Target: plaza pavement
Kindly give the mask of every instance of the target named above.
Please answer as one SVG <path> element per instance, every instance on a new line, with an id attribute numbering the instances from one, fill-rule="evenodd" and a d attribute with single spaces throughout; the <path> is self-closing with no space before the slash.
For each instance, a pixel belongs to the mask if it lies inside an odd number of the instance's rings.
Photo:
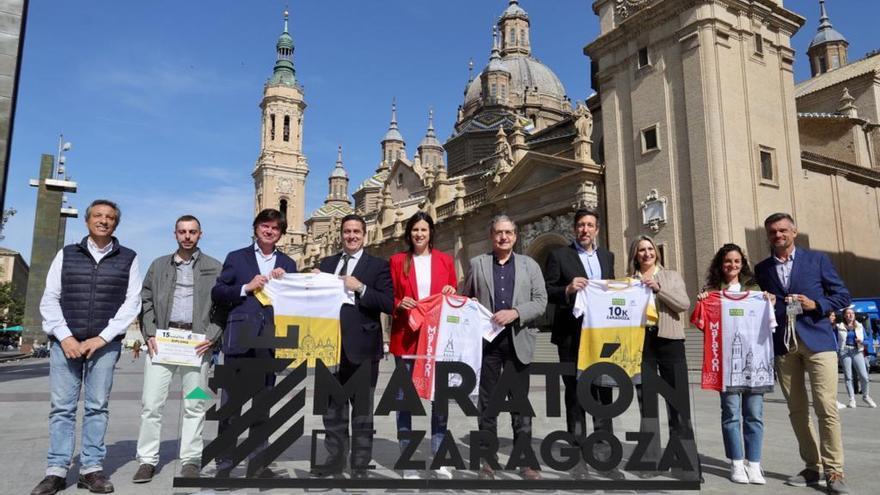
<path id="1" fill-rule="evenodd" d="M 47 359 L 26 359 L 0 364 L 0 494 L 27 494 L 43 476 L 48 439 L 49 385 Z M 792 495 L 824 493 L 823 489 L 786 487 L 782 480 L 803 468 L 789 423 L 785 403 L 779 391 L 766 396 L 764 408 L 765 430 L 763 460 L 767 485 L 736 485 L 727 480 L 727 466 L 721 441 L 718 393 L 699 390 L 697 372 L 692 372 L 690 378 L 698 449 L 701 457 L 705 482 L 701 486 L 704 493 L 721 494 L 734 493 Z M 143 357 L 135 362 L 127 351 L 118 363 L 110 407 L 111 417 L 106 439 L 108 451 L 105 467 L 119 494 L 214 493 L 209 489 L 172 488 L 172 479 L 179 467 L 174 460 L 177 451 L 176 432 L 181 405 L 179 380 L 174 383 L 172 397 L 166 408 L 159 471 L 152 483 L 136 485 L 130 481 L 138 465 L 134 458 L 140 415 Z M 880 493 L 880 455 L 876 452 L 880 441 L 880 409 L 868 409 L 859 400 L 859 408 L 841 410 L 846 461 L 846 479 L 853 494 Z M 398 478 L 390 468 L 399 452 L 396 441 L 389 441 L 395 431 L 393 416 L 377 417 L 374 456 L 380 475 Z M 308 434 L 314 428 L 320 428 L 320 418 L 306 416 L 305 436 L 279 458 L 274 467 L 295 477 L 306 472 L 309 449 Z M 449 424 L 467 461 L 465 440 L 468 431 L 476 429 L 475 420 L 454 412 Z M 538 440 L 551 430 L 564 429 L 564 417 L 536 419 L 534 429 Z M 615 421 L 615 432 L 636 431 L 639 427 L 634 404 L 629 411 Z M 543 379 L 534 380 L 530 398 L 539 416 L 545 411 Z M 382 361 L 378 395 L 390 376 L 393 360 Z M 508 418 L 504 414 L 499 420 L 499 436 L 510 439 Z M 373 493 L 433 493 L 425 489 L 369 490 Z M 875 398 L 880 399 L 878 374 L 871 376 Z M 213 439 L 216 428 L 215 423 L 207 422 L 205 435 Z M 227 494 L 262 493 L 257 489 L 237 489 Z M 296 489 L 262 490 L 268 493 L 302 493 Z M 338 489 L 310 489 L 314 493 L 340 493 Z M 545 478 L 566 479 L 564 474 L 546 472 Z M 87 493 L 73 485 L 61 493 Z M 415 418 L 415 426 L 425 429 L 426 418 Z M 502 440 L 501 453 L 509 452 L 511 442 Z M 75 483 L 76 464 L 68 477 L 69 483 Z M 522 481 L 520 493 L 530 492 L 527 482 Z M 474 477 L 473 473 L 456 473 L 456 478 Z M 839 388 L 839 399 L 844 400 L 843 384 Z M 311 411 L 311 393 L 305 410 Z M 447 489 L 436 493 L 468 491 Z M 208 467 L 203 473 L 210 474 L 214 467 Z M 425 441 L 420 451 L 424 460 Z M 243 476 L 241 469 L 232 475 Z M 511 473 L 507 479 L 519 479 Z M 352 493 L 368 491 L 348 489 Z"/>

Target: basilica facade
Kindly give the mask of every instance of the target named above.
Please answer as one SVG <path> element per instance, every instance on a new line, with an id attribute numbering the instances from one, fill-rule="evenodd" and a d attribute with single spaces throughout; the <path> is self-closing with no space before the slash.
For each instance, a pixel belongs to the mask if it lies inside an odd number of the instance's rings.
<path id="1" fill-rule="evenodd" d="M 354 211 L 366 217 L 368 249 L 382 257 L 402 249 L 404 223 L 417 210 L 429 211 L 437 223 L 436 247 L 453 255 L 460 278 L 469 258 L 490 250 L 488 223 L 495 214 L 506 213 L 519 224 L 518 250 L 542 263 L 549 251 L 572 241 L 571 219 L 577 207 L 597 208 L 603 215 L 603 240 L 617 256 L 616 273 L 624 273 L 629 242 L 642 233 L 656 238 L 664 264 L 683 273 L 690 293 L 697 293 L 712 255 L 721 244 L 732 241 L 744 246 L 756 263 L 768 253 L 762 219 L 775 211 L 790 211 L 799 224 L 801 244 L 830 253 L 854 295 L 875 295 L 880 264 L 880 161 L 875 153 L 880 142 L 880 55 L 849 61 L 846 38 L 834 29 L 822 1 L 817 32 L 808 50 L 813 77 L 795 85 L 791 36 L 805 24 L 805 19 L 783 6 L 782 0 L 594 0 L 593 9 L 599 19 L 600 35 L 583 47 L 591 68 L 594 93 L 584 101 L 572 101 L 557 76 L 535 57 L 530 41 L 531 29 L 541 29 L 517 0 L 509 0 L 497 21 L 487 65 L 467 82 L 452 136 L 442 144 L 435 134 L 432 114 L 427 115 L 426 130 L 412 156 L 399 129 L 394 101 L 375 173 L 351 191 L 340 147 L 324 205 L 306 218 L 304 192 L 308 163 L 302 152 L 304 93 L 295 78 L 292 59 L 293 45 L 286 27 L 278 42 L 276 68 L 264 87 L 261 152 L 254 168 L 255 208 L 280 208 L 290 219 L 283 247 L 305 269 L 339 249 L 339 218 Z"/>

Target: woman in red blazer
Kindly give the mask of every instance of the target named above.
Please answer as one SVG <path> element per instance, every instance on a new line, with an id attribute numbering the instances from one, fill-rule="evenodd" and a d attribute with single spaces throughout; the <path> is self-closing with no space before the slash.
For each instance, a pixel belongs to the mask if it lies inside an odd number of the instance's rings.
<path id="1" fill-rule="evenodd" d="M 409 313 L 418 300 L 439 293 L 452 294 L 456 292 L 457 280 L 452 257 L 433 248 L 433 239 L 435 231 L 433 219 L 426 213 L 421 211 L 414 214 L 406 224 L 404 239 L 408 249 L 392 256 L 390 260 L 390 268 L 392 277 L 395 309 L 393 314 L 390 341 L 390 352 L 395 355 L 396 364 L 404 363 L 411 371 L 413 364 L 413 357 L 417 351 L 419 332 L 409 327 Z M 432 407 L 431 424 L 431 442 L 432 452 L 436 453 L 445 435 L 448 417 L 435 414 Z M 397 412 L 397 431 L 410 431 L 412 419 L 410 412 Z M 419 479 L 418 471 L 404 470 L 404 479 Z M 452 474 L 445 466 L 436 471 L 439 476 L 451 478 Z M 405 448 L 409 441 L 400 439 L 401 449 Z M 402 390 L 397 394 L 402 399 Z"/>

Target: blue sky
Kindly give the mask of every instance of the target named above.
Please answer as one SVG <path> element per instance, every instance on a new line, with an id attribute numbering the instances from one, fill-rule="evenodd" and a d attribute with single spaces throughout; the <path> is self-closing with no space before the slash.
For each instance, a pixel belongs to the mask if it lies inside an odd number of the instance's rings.
<path id="1" fill-rule="evenodd" d="M 71 204 L 82 211 L 93 198 L 106 197 L 119 201 L 124 216 L 116 235 L 141 254 L 141 264 L 173 250 L 173 219 L 184 213 L 196 214 L 203 221 L 203 249 L 218 258 L 248 242 L 253 210 L 253 182 L 250 175 L 259 150 L 260 96 L 275 59 L 274 45 L 282 28 L 281 14 L 287 2 L 276 0 L 241 0 L 123 2 L 116 0 L 70 2 L 37 0 L 30 2 L 6 203 L 19 211 L 7 225 L 3 246 L 20 251 L 29 260 L 36 193 L 27 183 L 38 174 L 40 153 L 54 153 L 60 131 L 74 145 L 68 156 L 68 172 L 79 185 L 79 193 L 69 195 Z M 334 164 L 337 144 L 343 144 L 345 165 L 351 177 L 351 191 L 374 171 L 380 157 L 380 141 L 388 125 L 391 99 L 397 97 L 399 122 L 411 158 L 426 129 L 428 108 L 433 105 L 438 136 L 444 141 L 449 135 L 468 75 L 467 62 L 473 57 L 476 73 L 487 63 L 491 41 L 491 27 L 508 2 L 504 0 L 341 0 L 318 2 L 290 1 L 292 35 L 296 46 L 294 62 L 307 101 L 303 145 L 311 170 L 307 185 L 307 214 L 320 206 L 327 191 L 327 177 Z M 533 53 L 560 77 L 572 101 L 589 96 L 589 63 L 581 49 L 598 34 L 598 23 L 589 0 L 520 0 L 531 17 Z M 851 61 L 880 45 L 871 35 L 880 16 L 880 2 L 828 0 L 831 22 L 849 39 Z M 796 81 L 810 76 L 804 52 L 818 25 L 818 0 L 786 0 L 785 5 L 808 19 L 791 44 L 797 50 Z M 86 234 L 81 218 L 68 222 L 68 242 Z"/>

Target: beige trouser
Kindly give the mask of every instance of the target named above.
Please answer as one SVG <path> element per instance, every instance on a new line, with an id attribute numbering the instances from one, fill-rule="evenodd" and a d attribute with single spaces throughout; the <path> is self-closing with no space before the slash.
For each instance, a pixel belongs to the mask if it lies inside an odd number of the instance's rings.
<path id="1" fill-rule="evenodd" d="M 197 387 L 207 390 L 209 363 L 206 359 L 200 367 L 176 366 L 154 363 L 147 354 L 145 363 L 141 423 L 137 446 L 137 458 L 139 463 L 156 466 L 159 461 L 161 421 L 169 390 L 175 374 L 180 374 L 182 383 L 183 407 L 182 415 L 180 419 L 181 431 L 179 450 L 179 457 L 182 464 L 194 464 L 200 467 L 203 444 L 202 433 L 207 405 L 207 400 L 184 398 Z"/>
<path id="2" fill-rule="evenodd" d="M 837 355 L 834 351 L 813 352 L 797 337 L 798 350 L 776 358 L 776 371 L 781 390 L 787 401 L 790 421 L 798 442 L 800 455 L 807 468 L 821 473 L 831 471 L 843 473 L 844 454 L 842 443 L 840 420 L 837 405 L 837 390 L 838 382 Z M 818 418 L 819 432 L 818 442 L 810 413 L 805 378 L 805 373 L 809 376 L 813 405 Z"/>

